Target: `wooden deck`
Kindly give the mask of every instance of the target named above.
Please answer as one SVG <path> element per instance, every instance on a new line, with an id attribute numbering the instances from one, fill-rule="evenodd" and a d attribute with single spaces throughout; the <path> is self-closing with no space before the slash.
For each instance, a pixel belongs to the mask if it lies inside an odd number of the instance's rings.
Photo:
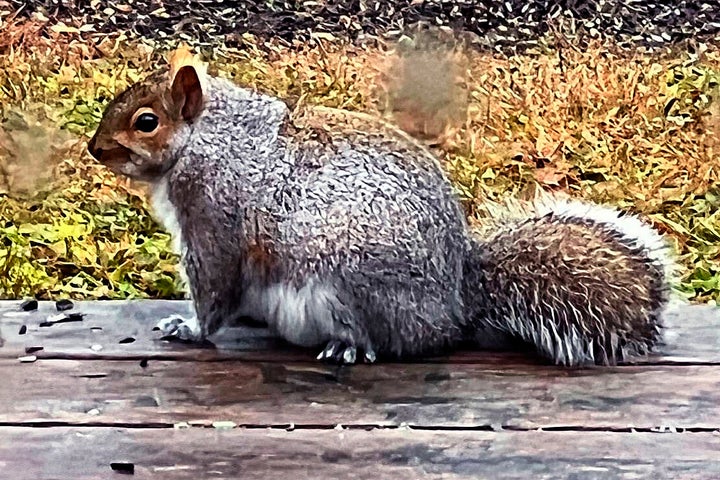
<path id="1" fill-rule="evenodd" d="M 270 337 L 264 329 L 236 328 L 222 349 L 200 348 L 163 340 L 151 329 L 156 320 L 170 314 L 188 312 L 187 302 L 82 302 L 66 313 L 85 313 L 81 321 L 39 326 L 57 312 L 54 303 L 42 303 L 37 312 L 19 313 L 18 302 L 0 302 L 0 479 L 119 479 L 132 468 L 135 478 L 192 479 L 338 478 L 407 479 L 430 478 L 720 478 L 720 310 L 701 306 L 683 307 L 668 318 L 667 343 L 659 354 L 616 368 L 567 369 L 542 364 L 530 355 L 466 352 L 421 363 L 380 364 L 338 368 L 317 363 L 312 352 L 294 349 Z"/>

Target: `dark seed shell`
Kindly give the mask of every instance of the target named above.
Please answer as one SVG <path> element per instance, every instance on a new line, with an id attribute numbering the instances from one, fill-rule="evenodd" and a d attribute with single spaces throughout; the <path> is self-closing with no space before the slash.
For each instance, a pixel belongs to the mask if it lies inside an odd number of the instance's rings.
<path id="1" fill-rule="evenodd" d="M 62 299 L 57 301 L 56 302 L 56 309 L 59 311 L 64 311 L 72 309 L 74 305 L 72 301 L 68 299 Z"/>
<path id="2" fill-rule="evenodd" d="M 30 299 L 23 301 L 20 306 L 21 311 L 32 311 L 37 310 L 38 306 L 38 301 L 34 299 Z"/>
<path id="3" fill-rule="evenodd" d="M 114 462 L 110 464 L 112 470 L 119 473 L 130 474 L 134 474 L 134 463 L 126 462 Z"/>

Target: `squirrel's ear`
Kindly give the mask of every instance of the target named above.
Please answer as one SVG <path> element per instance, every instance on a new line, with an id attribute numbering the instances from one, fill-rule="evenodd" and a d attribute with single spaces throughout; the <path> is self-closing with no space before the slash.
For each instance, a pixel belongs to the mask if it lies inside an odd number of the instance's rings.
<path id="1" fill-rule="evenodd" d="M 203 102 L 203 94 L 201 82 L 198 73 L 192 65 L 187 65 L 180 68 L 176 73 L 173 79 L 171 90 L 172 99 L 175 107 L 181 114 L 183 119 L 187 121 L 195 119 L 201 113 Z"/>

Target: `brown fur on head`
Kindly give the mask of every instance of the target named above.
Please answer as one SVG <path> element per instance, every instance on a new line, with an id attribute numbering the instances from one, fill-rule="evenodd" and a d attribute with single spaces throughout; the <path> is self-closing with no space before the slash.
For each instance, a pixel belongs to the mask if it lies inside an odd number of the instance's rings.
<path id="1" fill-rule="evenodd" d="M 162 175 L 172 166 L 166 152 L 176 130 L 185 122 L 191 122 L 202 112 L 205 87 L 205 66 L 185 47 L 181 47 L 171 55 L 169 68 L 149 76 L 143 81 L 133 85 L 119 95 L 108 105 L 98 128 L 88 145 L 88 151 L 97 160 L 115 172 L 140 180 L 153 180 Z"/>

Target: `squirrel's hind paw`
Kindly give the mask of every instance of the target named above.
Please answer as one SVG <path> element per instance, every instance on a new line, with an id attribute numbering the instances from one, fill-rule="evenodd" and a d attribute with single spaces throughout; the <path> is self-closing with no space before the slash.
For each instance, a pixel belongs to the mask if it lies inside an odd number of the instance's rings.
<path id="1" fill-rule="evenodd" d="M 185 318 L 178 315 L 171 315 L 171 316 L 161 319 L 152 330 L 158 330 L 163 334 L 163 338 L 170 339 L 175 339 L 183 341 L 192 342 L 200 341 L 202 336 L 200 326 L 196 317 Z"/>
<path id="2" fill-rule="evenodd" d="M 356 363 L 358 355 L 358 348 L 337 340 L 331 340 L 324 349 L 317 357 L 317 359 L 328 363 L 332 363 L 342 365 L 351 365 Z M 374 351 L 367 348 L 362 357 L 366 363 L 374 363 L 376 359 L 376 355 Z"/>

